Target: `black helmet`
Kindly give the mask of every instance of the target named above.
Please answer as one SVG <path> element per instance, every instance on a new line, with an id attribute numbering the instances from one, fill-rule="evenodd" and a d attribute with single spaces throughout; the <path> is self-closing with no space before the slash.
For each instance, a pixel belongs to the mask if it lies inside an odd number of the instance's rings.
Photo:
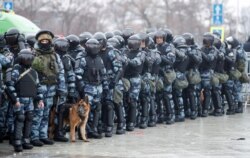
<path id="1" fill-rule="evenodd" d="M 117 38 L 110 38 L 107 40 L 107 44 L 117 49 L 120 49 L 120 45 L 121 47 L 120 43 Z"/>
<path id="2" fill-rule="evenodd" d="M 7 44 L 10 45 L 14 45 L 18 44 L 18 38 L 20 34 L 19 30 L 15 28 L 10 28 L 5 34 L 5 39 Z"/>
<path id="3" fill-rule="evenodd" d="M 186 40 L 186 44 L 189 45 L 194 45 L 195 44 L 194 41 L 194 36 L 190 33 L 185 33 L 182 35 L 185 40 Z"/>
<path id="4" fill-rule="evenodd" d="M 69 43 L 67 39 L 65 38 L 57 38 L 54 42 L 54 48 L 56 52 L 60 54 L 60 53 L 64 53 L 64 55 L 67 51 L 69 47 Z"/>
<path id="5" fill-rule="evenodd" d="M 130 36 L 134 35 L 134 31 L 130 28 L 127 28 L 122 31 L 122 35 L 125 40 L 129 38 Z"/>
<path id="6" fill-rule="evenodd" d="M 34 43 L 35 45 L 36 41 L 35 35 L 30 35 L 26 36 L 26 41 L 29 46 L 33 48 L 34 48 Z"/>
<path id="7" fill-rule="evenodd" d="M 220 49 L 222 44 L 221 40 L 216 36 L 215 36 L 213 45 L 218 49 Z"/>
<path id="8" fill-rule="evenodd" d="M 168 43 L 172 43 L 173 39 L 173 34 L 171 30 L 166 28 L 162 30 L 165 32 L 165 41 Z"/>
<path id="9" fill-rule="evenodd" d="M 116 35 L 112 38 L 116 38 L 118 40 L 120 44 L 120 48 L 124 47 L 125 43 L 125 41 L 123 37 L 118 35 Z"/>
<path id="10" fill-rule="evenodd" d="M 212 46 L 214 41 L 214 35 L 208 32 L 204 34 L 203 37 L 203 45 L 207 46 L 208 47 Z"/>
<path id="11" fill-rule="evenodd" d="M 29 67 L 31 66 L 35 56 L 34 57 L 34 53 L 28 49 L 23 49 L 18 53 L 17 60 L 20 65 L 26 66 L 24 67 Z"/>
<path id="12" fill-rule="evenodd" d="M 96 32 L 93 37 L 94 38 L 98 41 L 99 41 L 102 46 L 102 48 L 105 48 L 107 44 L 107 40 L 105 35 L 103 34 L 105 33 L 100 32 Z"/>
<path id="13" fill-rule="evenodd" d="M 186 40 L 184 39 L 185 38 L 179 35 L 178 35 L 174 37 L 173 43 L 176 48 L 182 47 L 186 47 Z"/>
<path id="14" fill-rule="evenodd" d="M 89 55 L 94 56 L 98 55 L 98 53 L 99 53 L 101 49 L 101 44 L 94 38 L 89 39 L 86 43 L 86 50 Z"/>
<path id="15" fill-rule="evenodd" d="M 105 32 L 106 39 L 112 38 L 114 35 L 112 32 Z"/>
<path id="16" fill-rule="evenodd" d="M 141 44 L 141 40 L 139 36 L 140 35 L 133 35 L 129 37 L 128 40 L 128 48 L 134 50 L 138 50 L 139 49 Z"/>
<path id="17" fill-rule="evenodd" d="M 154 35 L 154 40 L 156 44 L 156 38 L 162 38 L 164 42 L 165 40 L 165 32 L 161 30 L 157 30 L 159 31 L 156 31 Z"/>
<path id="18" fill-rule="evenodd" d="M 6 42 L 4 36 L 5 35 L 0 35 L 0 50 L 4 48 L 6 44 Z"/>
<path id="19" fill-rule="evenodd" d="M 69 35 L 65 38 L 68 40 L 69 44 L 69 49 L 72 50 L 76 48 L 80 43 L 80 41 L 79 37 L 73 34 Z"/>
<path id="20" fill-rule="evenodd" d="M 122 36 L 122 32 L 120 30 L 116 30 L 112 32 L 114 33 L 112 34 Z"/>
<path id="21" fill-rule="evenodd" d="M 92 34 L 89 32 L 84 32 L 79 35 L 80 43 L 81 45 L 85 47 L 85 44 L 87 41 L 88 40 L 91 38 L 92 38 Z"/>
<path id="22" fill-rule="evenodd" d="M 239 42 L 235 37 L 231 36 L 229 37 L 227 37 L 226 40 L 227 45 L 229 49 L 232 48 L 234 49 L 235 48 L 240 44 Z"/>

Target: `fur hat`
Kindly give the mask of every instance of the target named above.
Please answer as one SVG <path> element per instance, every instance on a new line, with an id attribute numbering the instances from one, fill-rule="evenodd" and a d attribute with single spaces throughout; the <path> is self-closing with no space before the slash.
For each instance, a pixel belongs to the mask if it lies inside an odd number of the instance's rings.
<path id="1" fill-rule="evenodd" d="M 51 43 L 53 38 L 54 38 L 54 34 L 51 32 L 47 30 L 43 30 L 39 31 L 36 35 L 36 40 L 38 41 L 45 40 L 49 40 Z"/>

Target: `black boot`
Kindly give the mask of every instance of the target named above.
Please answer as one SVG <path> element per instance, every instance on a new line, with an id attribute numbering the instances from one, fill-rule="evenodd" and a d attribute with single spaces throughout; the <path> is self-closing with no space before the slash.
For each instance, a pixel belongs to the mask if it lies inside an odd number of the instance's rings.
<path id="1" fill-rule="evenodd" d="M 123 134 L 125 133 L 124 126 L 124 122 L 125 122 L 123 109 L 122 104 L 115 104 L 115 110 L 117 118 L 117 125 L 116 134 Z"/>
<path id="2" fill-rule="evenodd" d="M 156 109 L 157 117 L 157 123 L 163 123 L 164 121 L 164 113 L 162 99 L 163 101 L 163 94 L 162 93 L 158 93 L 156 94 L 157 98 L 156 96 L 157 111 Z"/>
<path id="3" fill-rule="evenodd" d="M 105 137 L 112 137 L 113 131 L 113 127 L 108 126 L 106 129 L 105 133 Z"/>
<path id="4" fill-rule="evenodd" d="M 152 116 L 149 116 L 148 127 L 155 127 L 156 125 L 156 115 Z"/>
<path id="5" fill-rule="evenodd" d="M 118 123 L 117 125 L 116 134 L 121 135 L 121 134 L 125 134 L 125 132 L 123 123 Z"/>
<path id="6" fill-rule="evenodd" d="M 168 124 L 169 125 L 174 123 L 175 122 L 175 118 L 174 111 L 175 113 L 174 107 L 174 103 L 172 99 L 172 94 L 170 94 L 164 93 L 163 98 L 164 105 L 166 108 L 166 124 Z"/>
<path id="7" fill-rule="evenodd" d="M 14 135 L 14 150 L 17 152 L 22 152 L 23 149 L 21 139 L 22 141 L 22 133 L 24 122 L 25 117 L 24 116 L 21 112 L 16 112 L 15 114 Z"/>
<path id="8" fill-rule="evenodd" d="M 156 110 L 155 97 L 151 97 L 150 100 L 150 105 L 149 114 L 148 127 L 155 127 L 156 125 L 156 118 L 157 114 L 156 116 Z"/>
<path id="9" fill-rule="evenodd" d="M 38 139 L 34 139 L 36 140 L 32 140 L 31 143 L 32 145 L 37 147 L 41 147 L 45 144 L 43 142 Z"/>
<path id="10" fill-rule="evenodd" d="M 65 110 L 64 105 L 60 105 L 58 108 L 57 119 L 58 119 L 58 123 L 56 127 L 54 139 L 56 141 L 63 142 L 67 142 L 68 140 L 69 139 L 65 137 L 64 132 L 63 126 L 64 112 Z"/>
<path id="11" fill-rule="evenodd" d="M 145 117 L 141 117 L 141 119 L 139 127 L 140 129 L 144 129 L 147 128 L 147 118 Z"/>
<path id="12" fill-rule="evenodd" d="M 110 101 L 107 102 L 107 107 L 106 112 L 107 110 L 106 124 L 107 126 L 105 130 L 105 137 L 112 137 L 113 132 L 114 118 L 114 104 Z"/>
<path id="13" fill-rule="evenodd" d="M 33 112 L 32 111 L 28 111 L 27 113 L 26 111 L 25 118 L 24 130 L 23 139 L 24 137 L 23 142 L 24 142 L 23 145 L 23 149 L 32 149 L 33 147 L 33 146 L 30 142 L 30 135 L 32 123 L 33 116 Z"/>
<path id="14" fill-rule="evenodd" d="M 88 133 L 88 136 L 89 138 L 100 139 L 102 138 L 102 135 L 99 133 L 98 132 L 97 128 L 99 121 L 101 108 L 101 106 L 102 108 L 101 103 L 96 103 L 96 107 L 93 112 L 93 121 L 91 125 L 91 131 L 92 132 Z"/>
<path id="15" fill-rule="evenodd" d="M 135 126 L 136 118 L 136 111 L 137 105 L 136 101 L 132 101 L 132 99 L 129 104 L 128 115 L 126 130 L 129 131 L 133 131 Z"/>
<path id="16" fill-rule="evenodd" d="M 191 109 L 190 115 L 190 119 L 194 120 L 194 118 L 195 120 L 198 114 L 198 110 L 197 103 L 198 102 L 196 97 L 197 97 L 196 91 L 195 89 L 195 85 L 192 85 L 191 87 L 191 84 L 188 90 L 188 94 L 187 94 L 189 99 L 190 105 L 190 111 Z"/>
<path id="17" fill-rule="evenodd" d="M 174 90 L 173 92 L 175 105 L 176 107 L 176 111 L 175 122 L 184 122 L 185 120 L 185 115 L 183 102 L 181 94 L 182 96 L 182 94 L 180 90 Z"/>
<path id="18" fill-rule="evenodd" d="M 33 147 L 34 146 L 30 143 L 30 139 L 24 139 L 23 142 L 22 146 L 24 150 L 25 149 L 32 149 Z"/>
<path id="19" fill-rule="evenodd" d="M 222 109 L 221 111 L 222 107 L 222 99 L 221 95 L 220 90 L 219 88 L 215 87 L 212 92 L 213 92 L 212 99 L 213 99 L 214 109 L 213 115 L 216 116 L 222 116 Z"/>
<path id="20" fill-rule="evenodd" d="M 243 113 L 243 102 L 238 102 L 238 106 L 235 111 L 237 113 Z"/>
<path id="21" fill-rule="evenodd" d="M 142 98 L 141 101 L 142 99 L 141 105 L 142 109 L 141 110 L 141 115 L 142 115 L 140 119 L 139 128 L 143 129 L 147 128 L 147 125 L 148 111 L 149 113 L 148 108 L 149 108 L 148 105 L 150 98 L 146 96 L 144 94 Z"/>
<path id="22" fill-rule="evenodd" d="M 22 152 L 23 150 L 22 144 L 21 140 L 15 140 L 14 143 L 14 148 L 15 152 Z"/>
<path id="23" fill-rule="evenodd" d="M 53 141 L 47 138 L 44 138 L 40 139 L 40 141 L 47 145 L 53 145 L 55 143 Z"/>

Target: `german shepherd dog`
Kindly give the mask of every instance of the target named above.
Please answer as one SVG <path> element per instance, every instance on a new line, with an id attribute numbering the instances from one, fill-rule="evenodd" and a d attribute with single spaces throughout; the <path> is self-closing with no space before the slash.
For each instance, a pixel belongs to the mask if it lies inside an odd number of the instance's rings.
<path id="1" fill-rule="evenodd" d="M 65 105 L 68 106 L 69 106 L 68 117 L 64 118 L 64 125 L 69 125 L 70 127 L 70 140 L 71 142 L 75 142 L 76 140 L 75 131 L 76 127 L 80 128 L 80 132 L 83 140 L 84 142 L 88 142 L 88 140 L 86 136 L 86 127 L 89 115 L 90 110 L 90 106 L 89 101 L 87 96 L 86 95 L 84 99 L 81 99 L 74 104 Z M 50 120 L 49 125 L 50 123 L 49 134 L 49 138 L 52 139 L 54 134 L 55 126 L 54 119 L 56 115 L 56 109 L 55 107 L 51 109 L 50 116 Z"/>

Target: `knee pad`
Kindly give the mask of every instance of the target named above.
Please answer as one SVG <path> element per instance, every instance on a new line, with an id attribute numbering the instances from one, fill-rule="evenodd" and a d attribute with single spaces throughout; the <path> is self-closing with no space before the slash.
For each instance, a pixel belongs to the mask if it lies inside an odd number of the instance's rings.
<path id="1" fill-rule="evenodd" d="M 24 114 L 20 113 L 22 112 L 17 112 L 16 115 L 16 121 L 20 122 L 24 122 L 25 118 Z"/>
<path id="2" fill-rule="evenodd" d="M 100 112 L 102 107 L 102 104 L 100 103 L 96 103 L 96 108 L 94 109 L 96 112 Z"/>
<path id="3" fill-rule="evenodd" d="M 131 101 L 130 105 L 128 106 L 133 109 L 133 108 L 137 108 L 137 106 L 136 101 Z"/>
<path id="4" fill-rule="evenodd" d="M 112 102 L 108 101 L 107 104 L 107 110 L 110 111 L 114 109 L 114 106 Z"/>
<path id="5" fill-rule="evenodd" d="M 32 121 L 33 119 L 33 112 L 31 111 L 30 111 L 26 112 L 25 116 L 26 114 L 25 119 L 28 121 Z"/>

